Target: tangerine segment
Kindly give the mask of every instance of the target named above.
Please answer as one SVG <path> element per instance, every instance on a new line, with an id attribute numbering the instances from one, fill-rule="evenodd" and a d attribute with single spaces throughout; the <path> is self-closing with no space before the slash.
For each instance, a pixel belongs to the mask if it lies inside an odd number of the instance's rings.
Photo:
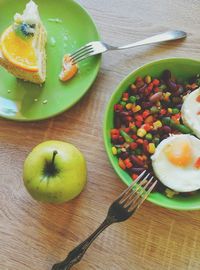
<path id="1" fill-rule="evenodd" d="M 14 65 L 24 70 L 26 70 L 32 72 L 38 72 L 37 59 L 35 52 L 35 51 L 32 45 L 32 38 L 24 39 L 19 36 L 13 31 L 12 26 L 11 26 L 2 34 L 1 41 L 1 46 L 4 57 Z"/>
<path id="2" fill-rule="evenodd" d="M 61 73 L 59 77 L 60 77 L 60 80 L 65 81 L 69 80 L 70 79 L 77 73 L 78 69 L 78 68 L 77 64 L 74 64 L 72 58 L 68 55 L 64 55 L 63 60 L 63 67 Z"/>

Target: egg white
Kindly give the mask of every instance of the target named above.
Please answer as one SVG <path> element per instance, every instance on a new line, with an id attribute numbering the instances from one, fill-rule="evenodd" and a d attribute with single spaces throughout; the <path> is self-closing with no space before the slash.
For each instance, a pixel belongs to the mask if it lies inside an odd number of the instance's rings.
<path id="1" fill-rule="evenodd" d="M 200 169 L 195 168 L 194 164 L 196 160 L 200 157 L 200 140 L 194 136 L 186 134 L 179 135 L 173 135 L 162 141 L 158 146 L 152 158 L 151 156 L 153 169 L 155 174 L 162 183 L 166 186 L 178 192 L 189 192 L 194 191 L 200 189 Z M 186 167 L 182 167 L 174 164 L 170 162 L 165 152 L 167 146 L 175 145 L 179 140 L 186 140 L 190 145 L 192 149 L 192 163 Z"/>
<path id="2" fill-rule="evenodd" d="M 192 129 L 195 135 L 199 138 L 200 138 L 200 115 L 197 114 L 200 112 L 200 102 L 199 102 L 196 100 L 197 98 L 200 94 L 200 88 L 198 88 L 186 96 L 182 106 L 181 112 L 183 121 L 185 125 L 186 125 Z"/>

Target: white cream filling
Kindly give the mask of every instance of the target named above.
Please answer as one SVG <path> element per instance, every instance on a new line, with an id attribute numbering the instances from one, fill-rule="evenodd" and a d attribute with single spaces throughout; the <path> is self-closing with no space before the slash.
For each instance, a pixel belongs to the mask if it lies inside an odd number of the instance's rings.
<path id="1" fill-rule="evenodd" d="M 30 25 L 36 24 L 40 22 L 41 21 L 40 18 L 39 14 L 38 7 L 35 3 L 35 2 L 31 0 L 30 2 L 26 4 L 26 6 L 25 10 L 24 10 L 22 15 L 18 13 L 16 13 L 14 17 L 14 21 L 17 23 L 24 22 Z"/>

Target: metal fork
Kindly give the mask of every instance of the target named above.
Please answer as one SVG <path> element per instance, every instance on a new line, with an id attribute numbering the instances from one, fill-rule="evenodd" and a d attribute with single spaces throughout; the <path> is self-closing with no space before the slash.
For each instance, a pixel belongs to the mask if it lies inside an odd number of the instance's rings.
<path id="1" fill-rule="evenodd" d="M 65 259 L 61 262 L 54 265 L 51 270 L 69 270 L 72 266 L 80 261 L 88 248 L 91 244 L 102 231 L 109 226 L 114 223 L 121 222 L 126 220 L 135 213 L 135 212 L 140 206 L 148 196 L 155 186 L 157 182 L 153 177 L 144 170 L 131 185 L 126 189 L 124 191 L 111 205 L 108 211 L 106 219 L 103 222 L 97 229 L 96 231 L 91 234 L 88 238 L 72 250 Z M 139 183 L 140 179 L 142 181 Z"/>
<path id="2" fill-rule="evenodd" d="M 186 32 L 178 30 L 174 30 L 172 31 L 164 32 L 164 33 L 152 36 L 137 42 L 123 46 L 118 47 L 110 45 L 100 41 L 96 41 L 90 42 L 85 45 L 81 47 L 70 55 L 74 64 L 75 64 L 89 57 L 94 55 L 103 53 L 109 50 L 119 50 L 126 49 L 138 46 L 144 45 L 161 42 L 180 39 L 185 37 L 187 36 Z"/>

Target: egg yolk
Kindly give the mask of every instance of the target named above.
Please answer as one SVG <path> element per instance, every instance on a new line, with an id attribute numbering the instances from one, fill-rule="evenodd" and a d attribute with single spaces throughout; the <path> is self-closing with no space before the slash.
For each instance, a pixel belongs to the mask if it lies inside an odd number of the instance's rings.
<path id="1" fill-rule="evenodd" d="M 192 150 L 190 146 L 187 142 L 177 142 L 176 144 L 170 145 L 167 148 L 165 152 L 168 159 L 171 163 L 177 166 L 185 167 L 191 163 L 192 161 Z"/>

